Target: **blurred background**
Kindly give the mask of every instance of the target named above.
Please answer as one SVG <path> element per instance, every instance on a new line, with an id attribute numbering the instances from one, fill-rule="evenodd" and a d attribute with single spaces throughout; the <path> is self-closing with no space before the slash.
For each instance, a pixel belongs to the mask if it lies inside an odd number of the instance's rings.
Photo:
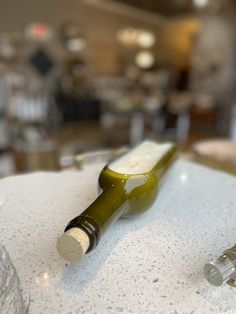
<path id="1" fill-rule="evenodd" d="M 169 140 L 176 140 L 184 153 L 213 166 L 220 164 L 224 168 L 235 174 L 236 152 L 236 4 L 234 0 L 43 0 L 10 0 L 6 1 L 0 0 L 1 5 L 0 18 L 0 178 L 13 174 L 41 170 L 57 170 L 75 166 L 80 168 L 84 161 L 90 162 L 99 159 L 109 159 L 146 138 L 151 138 L 162 141 Z"/>

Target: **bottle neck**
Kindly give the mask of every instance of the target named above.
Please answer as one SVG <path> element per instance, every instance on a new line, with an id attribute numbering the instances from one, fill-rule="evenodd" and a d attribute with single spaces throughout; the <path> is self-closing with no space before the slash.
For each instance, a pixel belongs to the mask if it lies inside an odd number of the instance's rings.
<path id="1" fill-rule="evenodd" d="M 122 187 L 113 185 L 103 190 L 103 191 L 93 203 L 80 215 L 70 221 L 65 230 L 65 232 L 72 228 L 79 228 L 85 231 L 89 237 L 90 243 L 87 253 L 96 247 L 101 237 L 112 223 L 120 218 L 123 213 L 127 210 L 128 204 L 127 197 Z"/>

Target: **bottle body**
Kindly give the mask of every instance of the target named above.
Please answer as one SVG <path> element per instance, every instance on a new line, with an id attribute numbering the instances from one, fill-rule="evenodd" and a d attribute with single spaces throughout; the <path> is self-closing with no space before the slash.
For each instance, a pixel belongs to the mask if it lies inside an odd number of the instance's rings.
<path id="1" fill-rule="evenodd" d="M 80 228 L 86 232 L 90 240 L 90 244 L 86 254 L 96 247 L 101 237 L 112 223 L 121 217 L 124 218 L 128 218 L 143 213 L 151 207 L 157 196 L 159 184 L 164 174 L 175 158 L 176 154 L 176 146 L 171 144 L 162 156 L 156 160 L 155 164 L 149 171 L 143 172 L 141 171 L 146 170 L 146 161 L 143 168 L 136 169 L 139 162 L 135 161 L 132 165 L 136 165 L 130 171 L 125 168 L 123 168 L 126 173 L 122 173 L 122 169 L 121 166 L 127 164 L 128 160 L 116 161 L 106 166 L 102 171 L 99 177 L 99 184 L 101 191 L 101 193 L 95 201 L 80 215 L 72 220 L 66 227 L 65 232 L 66 232 L 72 228 Z M 119 172 L 113 171 L 117 169 Z M 153 143 L 152 143 L 152 145 L 158 145 Z"/>

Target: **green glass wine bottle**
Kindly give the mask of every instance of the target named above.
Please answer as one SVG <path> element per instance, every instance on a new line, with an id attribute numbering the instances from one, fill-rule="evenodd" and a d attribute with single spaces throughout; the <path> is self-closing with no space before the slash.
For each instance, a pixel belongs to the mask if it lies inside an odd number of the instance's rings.
<path id="1" fill-rule="evenodd" d="M 155 200 L 158 192 L 158 188 L 163 176 L 175 159 L 177 151 L 176 145 L 172 143 L 159 144 L 152 141 L 145 141 L 138 146 L 121 157 L 107 165 L 102 171 L 99 177 L 99 185 L 101 189 L 101 193 L 95 201 L 81 214 L 69 222 L 63 235 L 58 238 L 57 245 L 57 249 L 60 255 L 66 260 L 71 262 L 78 261 L 82 256 L 95 248 L 99 242 L 100 238 L 106 231 L 111 224 L 121 217 L 128 218 L 142 213 L 149 209 Z"/>

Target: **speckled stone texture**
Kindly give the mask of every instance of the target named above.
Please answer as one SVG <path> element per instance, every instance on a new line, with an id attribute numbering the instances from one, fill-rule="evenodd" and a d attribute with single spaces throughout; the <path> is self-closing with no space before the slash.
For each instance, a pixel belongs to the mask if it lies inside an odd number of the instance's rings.
<path id="1" fill-rule="evenodd" d="M 170 171 L 161 189 L 156 203 L 146 214 L 132 220 L 119 220 L 103 239 L 96 250 L 85 256 L 79 264 L 67 265 L 56 252 L 56 240 L 70 219 L 79 214 L 97 196 L 97 178 L 101 167 L 92 166 L 80 172 L 50 173 L 38 173 L 30 175 L 11 177 L 0 181 L 0 198 L 6 201 L 0 209 L 0 229 L 1 239 L 9 251 L 24 289 L 31 293 L 30 313 L 35 314 L 113 313 L 199 313 L 236 313 L 236 290 L 227 285 L 219 288 L 210 286 L 203 277 L 203 267 L 205 262 L 220 255 L 224 249 L 233 245 L 236 240 L 236 178 L 229 175 L 211 170 L 184 160 L 179 160 Z"/>

